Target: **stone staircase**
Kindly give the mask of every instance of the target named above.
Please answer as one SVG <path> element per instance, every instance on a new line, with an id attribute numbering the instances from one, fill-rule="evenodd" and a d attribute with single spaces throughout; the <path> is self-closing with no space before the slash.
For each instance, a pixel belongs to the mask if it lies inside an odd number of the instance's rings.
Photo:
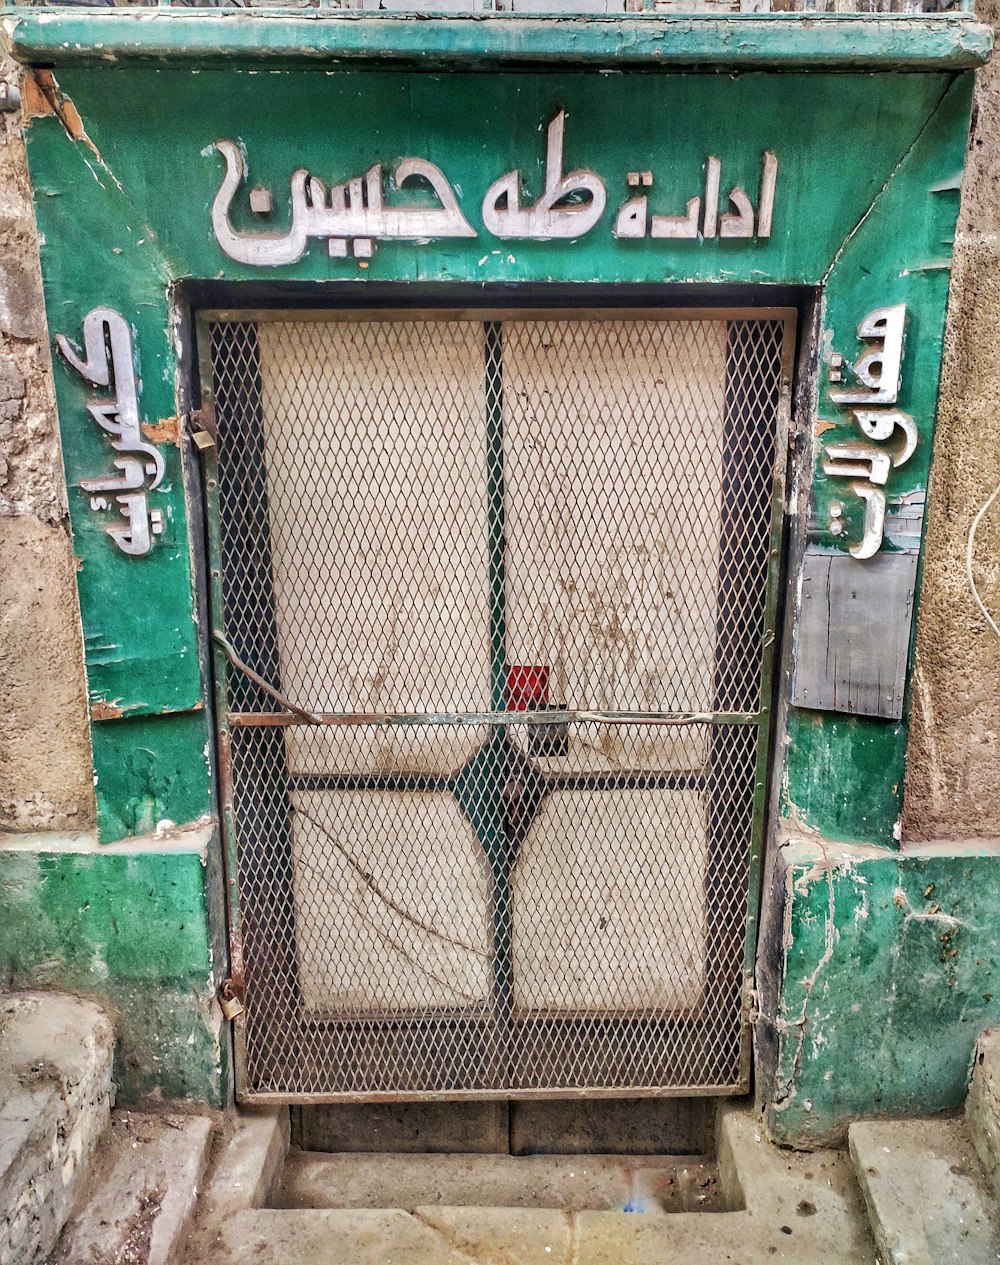
<path id="1" fill-rule="evenodd" d="M 1000 1259 L 1000 1034 L 984 1034 L 978 1047 L 966 1112 L 962 1117 L 859 1123 L 851 1127 L 848 1151 L 790 1152 L 768 1143 L 749 1107 L 729 1103 L 718 1114 L 715 1158 L 586 1155 L 324 1154 L 290 1148 L 287 1109 L 262 1109 L 231 1116 L 166 1107 L 153 1111 L 112 1110 L 112 1026 L 99 1008 L 78 999 L 37 992 L 0 999 L 0 1265 L 397 1265 L 755 1265 L 767 1262 L 838 1265 L 980 1265 Z"/>
<path id="2" fill-rule="evenodd" d="M 977 1051 L 967 1109 L 963 1117 L 858 1123 L 850 1128 L 849 1151 L 791 1152 L 768 1144 L 749 1108 L 737 1104 L 722 1107 L 716 1129 L 717 1159 L 582 1156 L 320 1154 L 284 1149 L 287 1126 L 279 1109 L 248 1119 L 220 1159 L 183 1265 L 437 1265 L 756 1265 L 765 1263 L 843 1265 L 980 1265 L 1000 1259 L 1000 1033 L 984 1035 Z"/>
<path id="3" fill-rule="evenodd" d="M 180 1244 L 188 1231 L 218 1120 L 205 1112 L 113 1110 L 113 1026 L 98 1006 L 71 996 L 40 992 L 11 994 L 0 998 L 0 1265 L 166 1265 L 178 1257 Z"/>

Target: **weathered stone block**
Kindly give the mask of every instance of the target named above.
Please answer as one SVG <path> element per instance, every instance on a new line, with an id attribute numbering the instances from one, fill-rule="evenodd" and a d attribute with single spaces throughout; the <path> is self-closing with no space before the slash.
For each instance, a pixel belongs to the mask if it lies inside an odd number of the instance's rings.
<path id="1" fill-rule="evenodd" d="M 862 1122 L 849 1127 L 850 1149 L 883 1265 L 944 1265 L 953 1261 L 968 1265 L 995 1265 L 1000 1234 L 997 1209 L 975 1156 L 971 1139 L 961 1120 Z"/>
<path id="2" fill-rule="evenodd" d="M 0 1265 L 32 1265 L 50 1253 L 70 1212 L 95 1147 L 108 1126 L 111 1105 L 113 1032 L 110 1020 L 97 1005 L 59 994 L 25 993 L 8 996 L 0 1004 L 0 1210 Z"/>
<path id="3" fill-rule="evenodd" d="M 116 1112 L 109 1135 L 102 1148 L 103 1170 L 86 1199 L 67 1224 L 49 1265 L 74 1265 L 88 1261 L 140 1262 L 144 1265 L 170 1265 L 188 1229 L 208 1157 L 214 1122 L 207 1116 Z"/>
<path id="4" fill-rule="evenodd" d="M 49 830 L 88 827 L 95 813 L 82 660 L 82 646 L 71 545 L 66 530 L 28 514 L 0 517 L 0 691 L 4 699 L 4 722 L 0 729 L 0 830 Z M 6 380 L 12 392 L 17 383 L 4 376 L 0 360 L 0 416 Z"/>
<path id="5" fill-rule="evenodd" d="M 1000 1199 L 1000 1031 L 989 1030 L 982 1033 L 977 1043 L 974 1055 L 971 1084 L 966 1102 L 966 1118 L 977 1153 L 992 1184 L 995 1193 Z"/>

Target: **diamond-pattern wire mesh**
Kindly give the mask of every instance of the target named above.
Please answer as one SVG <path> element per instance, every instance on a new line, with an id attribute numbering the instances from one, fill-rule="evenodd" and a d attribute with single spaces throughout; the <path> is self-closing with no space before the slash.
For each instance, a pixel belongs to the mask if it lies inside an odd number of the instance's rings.
<path id="1" fill-rule="evenodd" d="M 741 997 L 756 773 L 783 324 L 779 320 L 527 319 L 499 320 L 392 319 L 213 322 L 210 329 L 219 453 L 224 625 L 233 652 L 284 697 L 326 723 L 306 724 L 234 667 L 228 668 L 233 808 L 246 991 L 244 1095 L 416 1095 L 590 1090 L 650 1092 L 739 1085 L 745 1074 Z"/>

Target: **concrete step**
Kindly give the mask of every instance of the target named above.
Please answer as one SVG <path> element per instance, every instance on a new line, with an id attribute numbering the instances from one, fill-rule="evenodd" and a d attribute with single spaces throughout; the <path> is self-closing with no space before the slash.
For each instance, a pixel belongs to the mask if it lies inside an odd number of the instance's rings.
<path id="1" fill-rule="evenodd" d="M 241 1213 L 266 1206 L 272 1201 L 281 1178 L 289 1143 L 289 1118 L 287 1108 L 242 1109 L 228 1121 L 204 1183 L 204 1194 L 198 1199 L 194 1224 L 186 1243 L 183 1258 L 190 1265 L 203 1265 L 218 1259 L 223 1228 Z"/>
<path id="2" fill-rule="evenodd" d="M 36 1265 L 50 1254 L 79 1194 L 93 1154 L 108 1125 L 112 1100 L 113 1028 L 109 1018 L 96 1005 L 73 997 L 50 993 L 16 993 L 0 998 L 0 1265 Z"/>
<path id="3" fill-rule="evenodd" d="M 503 1154 L 327 1154 L 291 1150 L 274 1204 L 284 1208 L 398 1208 L 409 1211 L 427 1205 L 585 1210 L 642 1212 L 727 1211 L 716 1164 L 690 1156 L 669 1161 L 627 1156 L 514 1156 Z"/>
<path id="4" fill-rule="evenodd" d="M 170 1265 L 190 1227 L 197 1196 L 208 1161 L 215 1123 L 209 1115 L 179 1114 L 165 1110 L 156 1112 L 114 1111 L 108 1133 L 95 1156 L 87 1191 L 68 1221 L 49 1265 L 79 1265 L 98 1261 L 124 1265 Z"/>
<path id="5" fill-rule="evenodd" d="M 978 1159 L 969 1129 L 961 1118 L 906 1121 L 862 1122 L 849 1127 L 849 1145 L 883 1265 L 996 1265 L 1000 1259 L 1000 1220 L 993 1192 Z"/>
<path id="6" fill-rule="evenodd" d="M 718 1194 L 698 1205 L 734 1211 L 691 1211 L 683 1199 L 672 1214 L 663 1175 L 694 1165 L 690 1159 L 672 1161 L 614 1157 L 400 1156 L 362 1157 L 292 1155 L 274 1203 L 302 1201 L 306 1207 L 252 1207 L 245 1199 L 230 1202 L 228 1214 L 216 1200 L 210 1238 L 201 1238 L 187 1265 L 210 1259 L 216 1265 L 421 1265 L 701 1265 L 705 1262 L 776 1262 L 782 1265 L 875 1265 L 875 1250 L 851 1164 L 844 1152 L 792 1154 L 766 1143 L 750 1110 L 728 1107 L 719 1114 L 717 1171 Z M 456 1194 L 482 1201 L 457 1206 L 442 1202 Z M 391 1195 L 389 1207 L 356 1206 Z M 500 1198 L 519 1198 L 522 1206 L 497 1206 Z M 603 1201 L 612 1207 L 566 1207 Z M 414 1201 L 430 1192 L 436 1198 L 422 1205 Z M 379 1162 L 387 1168 L 380 1177 L 374 1169 Z"/>
<path id="7" fill-rule="evenodd" d="M 966 1103 L 966 1120 L 973 1143 L 996 1198 L 1000 1201 L 1000 1031 L 986 1030 L 981 1034 L 975 1051 L 971 1084 Z"/>

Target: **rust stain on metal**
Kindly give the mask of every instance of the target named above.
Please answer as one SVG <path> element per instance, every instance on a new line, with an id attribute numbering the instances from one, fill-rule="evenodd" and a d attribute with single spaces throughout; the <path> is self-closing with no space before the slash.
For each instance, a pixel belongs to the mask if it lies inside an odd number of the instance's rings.
<path id="1" fill-rule="evenodd" d="M 72 140 L 84 142 L 103 165 L 103 159 L 96 146 L 87 134 L 80 115 L 72 100 L 61 95 L 56 81 L 50 70 L 38 70 L 25 76 L 25 90 L 22 97 L 26 116 L 55 114 Z M 32 82 L 29 90 L 27 86 L 29 78 Z"/>
<path id="2" fill-rule="evenodd" d="M 39 71 L 25 71 L 21 85 L 22 103 L 22 114 L 25 119 L 53 114 L 54 110 L 39 82 L 39 76 L 47 76 L 51 79 L 51 72 Z"/>
<path id="3" fill-rule="evenodd" d="M 170 443 L 179 446 L 180 442 L 181 419 L 177 416 L 172 416 L 161 419 L 155 424 L 145 423 L 141 425 L 140 429 L 145 436 L 155 443 Z"/>
<path id="4" fill-rule="evenodd" d="M 108 702 L 103 700 L 99 700 L 91 705 L 91 716 L 94 721 L 101 721 L 121 718 L 123 714 L 123 710 L 117 702 Z"/>

